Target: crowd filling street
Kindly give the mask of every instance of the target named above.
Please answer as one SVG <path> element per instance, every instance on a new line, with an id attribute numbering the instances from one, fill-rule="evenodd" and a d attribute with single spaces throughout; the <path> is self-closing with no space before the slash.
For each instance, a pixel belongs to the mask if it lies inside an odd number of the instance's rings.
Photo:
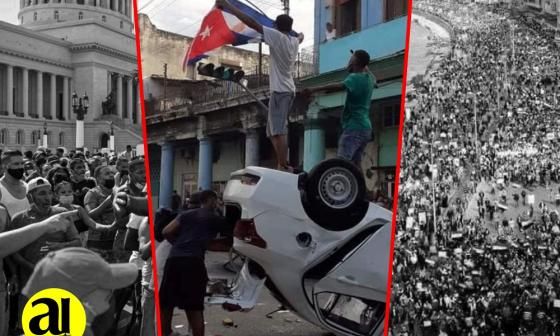
<path id="1" fill-rule="evenodd" d="M 21 152 L 17 150 L 7 150 L 1 153 L 0 204 L 0 335 L 22 335 L 21 315 L 26 302 L 35 294 L 46 288 L 61 288 L 71 292 L 83 303 L 88 321 L 85 335 L 133 335 L 155 335 L 155 323 L 147 198 L 145 189 L 146 175 L 143 157 L 134 154 L 129 145 L 125 152 L 111 154 L 93 153 L 80 149 L 75 150 L 38 148 L 35 152 Z"/>
<path id="2" fill-rule="evenodd" d="M 451 29 L 449 54 L 431 64 L 425 76 L 414 81 L 407 103 L 407 119 L 404 126 L 397 228 L 393 274 L 390 327 L 392 335 L 560 335 L 560 223 L 558 213 L 560 206 L 560 167 L 558 150 L 560 131 L 559 107 L 557 97 L 560 69 L 559 50 L 554 40 L 554 32 L 504 5 L 470 4 L 422 0 L 415 2 L 416 14 L 434 16 Z"/>

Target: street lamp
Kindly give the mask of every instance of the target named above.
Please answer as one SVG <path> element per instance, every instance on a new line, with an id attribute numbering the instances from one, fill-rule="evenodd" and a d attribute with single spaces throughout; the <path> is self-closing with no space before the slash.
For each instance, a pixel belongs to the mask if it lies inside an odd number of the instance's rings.
<path id="1" fill-rule="evenodd" d="M 83 148 L 84 146 L 84 117 L 89 107 L 89 99 L 86 92 L 83 97 L 79 97 L 75 91 L 72 95 L 72 105 L 73 111 L 76 115 L 76 149 Z"/>
<path id="2" fill-rule="evenodd" d="M 48 148 L 48 135 L 47 126 L 47 122 L 44 122 L 43 126 L 43 130 L 42 145 L 45 149 Z"/>
<path id="3" fill-rule="evenodd" d="M 110 135 L 109 144 L 109 148 L 112 153 L 115 151 L 115 144 L 114 139 L 115 141 L 114 132 L 114 124 L 111 120 L 110 125 Z"/>

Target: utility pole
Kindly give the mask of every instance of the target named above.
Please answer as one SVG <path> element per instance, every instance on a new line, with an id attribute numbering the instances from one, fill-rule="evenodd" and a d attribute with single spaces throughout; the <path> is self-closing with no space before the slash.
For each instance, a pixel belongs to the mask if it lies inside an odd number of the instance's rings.
<path id="1" fill-rule="evenodd" d="M 166 112 L 166 108 L 167 90 L 167 71 L 168 65 L 166 62 L 164 65 L 164 93 L 163 104 L 164 102 L 163 110 L 164 114 Z"/>
<path id="2" fill-rule="evenodd" d="M 289 15 L 290 9 L 290 1 L 288 0 L 282 0 L 283 6 L 283 8 L 284 14 Z"/>

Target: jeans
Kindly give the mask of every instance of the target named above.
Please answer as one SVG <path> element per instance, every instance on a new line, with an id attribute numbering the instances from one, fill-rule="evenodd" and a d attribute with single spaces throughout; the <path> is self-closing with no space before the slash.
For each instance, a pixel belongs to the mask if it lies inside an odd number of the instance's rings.
<path id="1" fill-rule="evenodd" d="M 156 316 L 155 313 L 154 290 L 144 285 L 142 295 L 142 316 L 141 329 L 140 336 L 149 336 L 156 335 L 156 329 L 155 320 Z"/>
<path id="2" fill-rule="evenodd" d="M 0 281 L 0 335 L 8 335 L 9 317 L 10 317 L 9 312 L 9 298 L 7 290 L 7 284 Z"/>
<path id="3" fill-rule="evenodd" d="M 372 138 L 372 130 L 344 130 L 339 140 L 337 156 L 343 159 L 351 161 L 357 166 L 361 169 L 361 162 L 364 151 L 367 144 Z"/>

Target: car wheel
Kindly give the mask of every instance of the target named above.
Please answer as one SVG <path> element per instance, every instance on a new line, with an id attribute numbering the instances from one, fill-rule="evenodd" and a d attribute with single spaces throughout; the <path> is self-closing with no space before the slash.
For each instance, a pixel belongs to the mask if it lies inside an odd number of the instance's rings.
<path id="1" fill-rule="evenodd" d="M 350 229 L 360 222 L 366 214 L 369 203 L 365 198 L 366 190 L 364 177 L 358 168 L 351 162 L 341 159 L 330 159 L 322 162 L 312 169 L 308 175 L 304 185 L 303 202 L 307 215 L 316 223 L 327 230 L 336 231 L 342 231 Z"/>

